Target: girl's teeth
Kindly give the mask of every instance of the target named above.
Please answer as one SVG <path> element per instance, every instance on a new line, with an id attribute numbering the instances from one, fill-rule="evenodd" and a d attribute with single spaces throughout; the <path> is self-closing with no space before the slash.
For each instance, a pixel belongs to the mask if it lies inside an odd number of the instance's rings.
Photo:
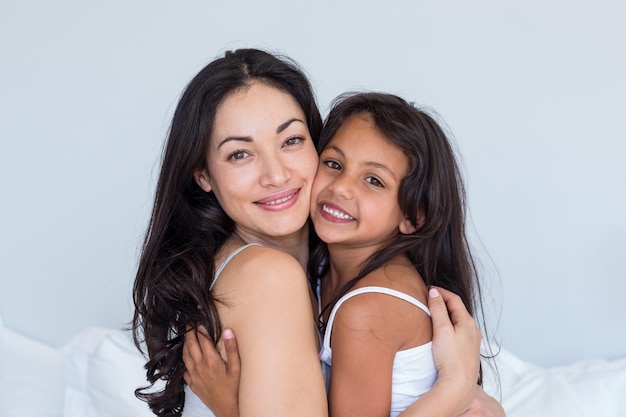
<path id="1" fill-rule="evenodd" d="M 322 210 L 327 213 L 336 218 L 344 220 L 351 220 L 354 218 L 338 210 L 332 209 L 324 205 L 323 207 L 322 205 Z"/>

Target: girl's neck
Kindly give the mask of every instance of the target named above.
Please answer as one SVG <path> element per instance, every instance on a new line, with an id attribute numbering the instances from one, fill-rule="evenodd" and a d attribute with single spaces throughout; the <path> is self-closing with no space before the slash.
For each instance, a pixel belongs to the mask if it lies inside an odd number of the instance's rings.
<path id="1" fill-rule="evenodd" d="M 372 247 L 352 248 L 345 247 L 338 245 L 328 245 L 329 259 L 329 272 L 325 280 L 329 286 L 335 292 L 348 282 L 357 276 L 368 259 L 375 253 L 377 249 Z"/>
<path id="2" fill-rule="evenodd" d="M 236 239 L 240 240 L 242 244 L 256 243 L 268 247 L 280 250 L 296 258 L 306 272 L 309 255 L 309 227 L 307 223 L 302 229 L 295 233 L 287 236 L 269 237 L 271 236 L 258 236 L 240 230 L 236 231 L 234 236 L 230 239 Z"/>

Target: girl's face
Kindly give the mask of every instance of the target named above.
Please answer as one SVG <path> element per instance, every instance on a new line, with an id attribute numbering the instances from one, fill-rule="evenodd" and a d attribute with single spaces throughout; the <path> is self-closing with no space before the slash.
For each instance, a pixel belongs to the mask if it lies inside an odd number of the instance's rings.
<path id="1" fill-rule="evenodd" d="M 352 116 L 345 121 L 328 143 L 320 155 L 320 163 L 313 187 L 311 201 L 311 216 L 316 232 L 322 240 L 330 245 L 347 245 L 351 247 L 379 247 L 400 231 L 403 233 L 412 232 L 405 229 L 411 224 L 404 217 L 398 202 L 398 192 L 400 184 L 408 170 L 408 159 L 400 148 L 391 143 L 376 127 L 368 114 L 364 113 Z"/>
<path id="2" fill-rule="evenodd" d="M 305 116 L 299 104 L 290 94 L 256 81 L 250 87 L 236 91 L 225 99 L 217 109 L 207 157 L 208 172 L 204 170 L 196 171 L 195 179 L 205 191 L 212 191 L 225 211 L 236 223 L 237 232 L 251 242 L 289 236 L 301 231 L 305 224 L 309 213 L 311 189 L 318 163 L 318 157 L 307 126 Z"/>

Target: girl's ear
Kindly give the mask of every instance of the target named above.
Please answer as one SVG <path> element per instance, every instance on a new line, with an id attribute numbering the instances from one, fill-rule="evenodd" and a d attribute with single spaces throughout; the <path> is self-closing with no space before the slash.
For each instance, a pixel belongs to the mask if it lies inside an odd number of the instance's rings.
<path id="1" fill-rule="evenodd" d="M 209 178 L 208 174 L 205 169 L 198 169 L 194 171 L 194 178 L 196 182 L 202 190 L 208 193 L 212 190 L 209 180 Z"/>
<path id="2" fill-rule="evenodd" d="M 411 222 L 409 219 L 405 218 L 400 222 L 399 229 L 402 234 L 410 234 L 414 233 L 417 229 Z"/>
<path id="3" fill-rule="evenodd" d="M 399 229 L 402 234 L 412 234 L 418 230 L 424 225 L 425 221 L 425 217 L 421 209 L 418 213 L 415 225 L 406 217 L 402 220 L 399 226 Z"/>

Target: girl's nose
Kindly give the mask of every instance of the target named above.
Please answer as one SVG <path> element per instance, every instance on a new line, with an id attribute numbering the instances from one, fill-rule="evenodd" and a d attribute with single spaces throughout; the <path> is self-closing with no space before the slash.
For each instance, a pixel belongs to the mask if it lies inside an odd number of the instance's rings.
<path id="1" fill-rule="evenodd" d="M 330 184 L 329 188 L 336 196 L 341 197 L 348 200 L 353 198 L 354 194 L 354 180 L 344 174 L 342 174 L 334 178 L 334 181 Z"/>

